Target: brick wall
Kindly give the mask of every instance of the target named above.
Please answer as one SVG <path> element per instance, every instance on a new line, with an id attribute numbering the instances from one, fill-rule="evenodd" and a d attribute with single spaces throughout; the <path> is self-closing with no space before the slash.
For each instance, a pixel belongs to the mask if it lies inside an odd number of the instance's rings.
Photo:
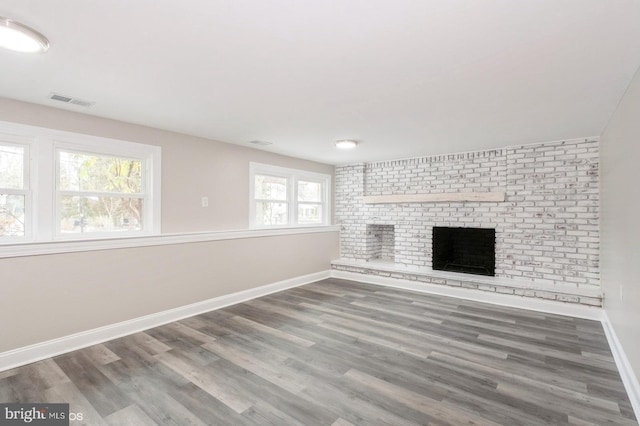
<path id="1" fill-rule="evenodd" d="M 580 286 L 599 285 L 598 178 L 598 140 L 543 143 L 477 152 L 374 163 L 342 166 L 336 168 L 336 220 L 341 226 L 341 256 L 346 259 L 369 261 L 371 251 L 367 246 L 367 224 L 394 225 L 395 262 L 400 264 L 431 267 L 431 242 L 433 226 L 491 227 L 496 229 L 496 276 L 535 281 L 539 284 L 572 283 Z M 362 204 L 363 195 L 414 194 L 472 191 L 500 191 L 506 193 L 506 202 L 472 203 L 434 203 Z"/>

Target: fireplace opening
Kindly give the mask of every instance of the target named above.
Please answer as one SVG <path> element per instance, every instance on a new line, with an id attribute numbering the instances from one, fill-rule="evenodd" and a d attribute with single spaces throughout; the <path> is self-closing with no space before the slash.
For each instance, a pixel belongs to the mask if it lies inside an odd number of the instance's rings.
<path id="1" fill-rule="evenodd" d="M 495 229 L 476 228 L 433 227 L 433 244 L 432 269 L 491 276 L 495 276 Z"/>
<path id="2" fill-rule="evenodd" d="M 367 259 L 368 261 L 379 260 L 393 262 L 395 261 L 395 230 L 394 225 L 370 224 L 366 224 L 366 237 Z"/>

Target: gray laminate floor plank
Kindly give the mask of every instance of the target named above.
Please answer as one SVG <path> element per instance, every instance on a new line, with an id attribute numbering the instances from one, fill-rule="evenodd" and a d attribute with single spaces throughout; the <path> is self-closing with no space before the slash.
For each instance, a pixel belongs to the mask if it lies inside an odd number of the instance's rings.
<path id="1" fill-rule="evenodd" d="M 74 426 L 78 425 L 97 426 L 102 426 L 107 424 L 106 417 L 102 416 L 85 396 L 83 392 L 72 382 L 68 382 L 53 387 L 45 391 L 45 402 L 62 403 L 69 403 L 70 412 L 82 414 L 82 421 L 78 421 L 74 422 Z"/>
<path id="2" fill-rule="evenodd" d="M 109 426 L 155 426 L 158 424 L 150 418 L 136 405 L 131 405 L 108 416 L 104 419 Z"/>
<path id="3" fill-rule="evenodd" d="M 188 410 L 205 423 L 209 425 L 241 425 L 256 426 L 251 420 L 246 420 L 240 415 L 223 403 L 218 400 L 209 393 L 192 383 L 188 383 L 182 386 L 174 388 L 168 391 L 170 396 Z"/>
<path id="4" fill-rule="evenodd" d="M 331 278 L 189 318 L 0 373 L 0 402 L 68 402 L 72 412 L 84 412 L 84 422 L 74 424 L 109 425 L 408 425 L 622 425 L 638 425 L 600 322 L 592 321 Z"/>
<path id="5" fill-rule="evenodd" d="M 82 353 L 82 351 L 78 351 L 60 356 L 55 359 L 56 363 L 64 372 L 98 412 L 103 417 L 120 410 L 130 405 L 131 401 L 128 396 L 122 393 L 113 382 L 98 369 L 91 359 Z"/>

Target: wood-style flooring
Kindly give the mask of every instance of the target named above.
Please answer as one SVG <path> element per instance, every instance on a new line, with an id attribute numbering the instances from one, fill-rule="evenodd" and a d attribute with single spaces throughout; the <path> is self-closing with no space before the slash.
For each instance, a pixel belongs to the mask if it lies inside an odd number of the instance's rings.
<path id="1" fill-rule="evenodd" d="M 81 412 L 88 425 L 395 425 L 637 425 L 635 418 L 599 322 L 534 312 L 347 281 L 328 279 L 218 310 L 4 372 L 0 372 L 0 402 L 69 402 L 71 412 Z"/>

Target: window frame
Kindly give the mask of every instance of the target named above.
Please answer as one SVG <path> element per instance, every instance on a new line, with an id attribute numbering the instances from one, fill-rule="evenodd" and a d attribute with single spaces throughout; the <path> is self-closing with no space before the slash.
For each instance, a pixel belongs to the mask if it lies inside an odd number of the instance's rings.
<path id="1" fill-rule="evenodd" d="M 279 225 L 256 225 L 261 228 L 286 227 L 292 222 L 291 211 L 291 185 L 289 177 L 283 175 L 270 172 L 261 172 L 253 175 L 252 181 L 253 201 L 251 205 L 254 209 L 252 217 L 255 218 L 257 203 L 285 204 L 287 213 L 287 223 Z M 265 176 L 278 178 L 286 180 L 286 184 L 285 199 L 269 199 L 255 198 L 255 180 L 256 176 Z"/>
<path id="2" fill-rule="evenodd" d="M 32 149 L 32 139 L 22 136 L 9 134 L 2 132 L 0 135 L 0 146 L 13 146 L 23 148 L 23 152 L 22 189 L 0 188 L 0 193 L 12 195 L 24 195 L 24 234 L 21 236 L 14 236 L 2 237 L 2 242 L 10 244 L 26 242 L 32 240 L 34 219 L 32 204 L 33 192 L 31 183 L 32 179 L 31 171 L 33 170 L 31 151 Z"/>
<path id="3" fill-rule="evenodd" d="M 82 236 L 101 237 L 105 237 L 121 235 L 132 236 L 146 235 L 145 226 L 147 217 L 153 213 L 148 210 L 150 199 L 149 190 L 146 177 L 147 161 L 144 157 L 140 157 L 133 155 L 116 154 L 103 152 L 97 152 L 95 149 L 90 151 L 74 144 L 62 143 L 56 143 L 54 151 L 55 171 L 54 220 L 54 238 L 57 240 L 62 240 L 78 238 Z M 142 162 L 142 192 L 133 194 L 112 192 L 64 190 L 60 188 L 60 156 L 61 152 L 77 153 L 82 154 L 131 159 Z M 71 233 L 63 233 L 61 229 L 62 211 L 62 197 L 65 195 L 90 196 L 89 195 L 123 197 L 124 198 L 140 198 L 143 200 L 142 223 L 142 230 L 133 231 L 95 232 Z"/>
<path id="4" fill-rule="evenodd" d="M 326 202 L 329 198 L 328 194 L 326 192 L 325 188 L 327 180 L 326 179 L 320 180 L 314 177 L 298 176 L 295 180 L 295 194 L 296 198 L 295 213 L 296 223 L 300 226 L 315 226 L 328 225 L 329 218 L 328 216 L 329 212 L 324 212 L 325 209 L 329 208 Z M 299 198 L 299 183 L 302 182 L 319 183 L 322 185 L 321 196 L 321 201 L 301 201 Z M 320 223 L 306 223 L 300 224 L 299 222 L 300 204 L 309 205 L 319 205 L 321 208 L 321 219 Z M 330 182 L 330 176 L 328 181 Z"/>
<path id="5" fill-rule="evenodd" d="M 0 121 L 0 141 L 13 137 L 22 139 L 29 149 L 29 179 L 31 195 L 29 202 L 29 217 L 31 222 L 29 237 L 20 239 L 0 237 L 0 245 L 33 242 L 46 242 L 103 239 L 113 239 L 157 235 L 161 234 L 161 147 L 125 141 Z M 146 197 L 143 202 L 143 228 L 139 231 L 60 233 L 59 185 L 59 151 L 69 151 L 100 155 L 138 159 L 143 161 L 143 185 Z"/>
<path id="6" fill-rule="evenodd" d="M 331 175 L 297 169 L 288 168 L 255 162 L 250 162 L 249 185 L 249 225 L 251 229 L 294 228 L 325 226 L 330 225 L 331 199 Z M 287 205 L 287 224 L 279 225 L 266 225 L 258 224 L 256 218 L 256 204 L 259 202 L 277 202 L 277 200 L 264 200 L 255 198 L 255 179 L 257 175 L 264 175 L 273 177 L 286 178 L 287 182 Z M 320 203 L 316 202 L 303 202 L 300 204 L 321 204 L 321 223 L 303 224 L 298 223 L 298 206 L 300 202 L 298 199 L 298 181 L 313 182 L 322 183 L 322 200 Z"/>

